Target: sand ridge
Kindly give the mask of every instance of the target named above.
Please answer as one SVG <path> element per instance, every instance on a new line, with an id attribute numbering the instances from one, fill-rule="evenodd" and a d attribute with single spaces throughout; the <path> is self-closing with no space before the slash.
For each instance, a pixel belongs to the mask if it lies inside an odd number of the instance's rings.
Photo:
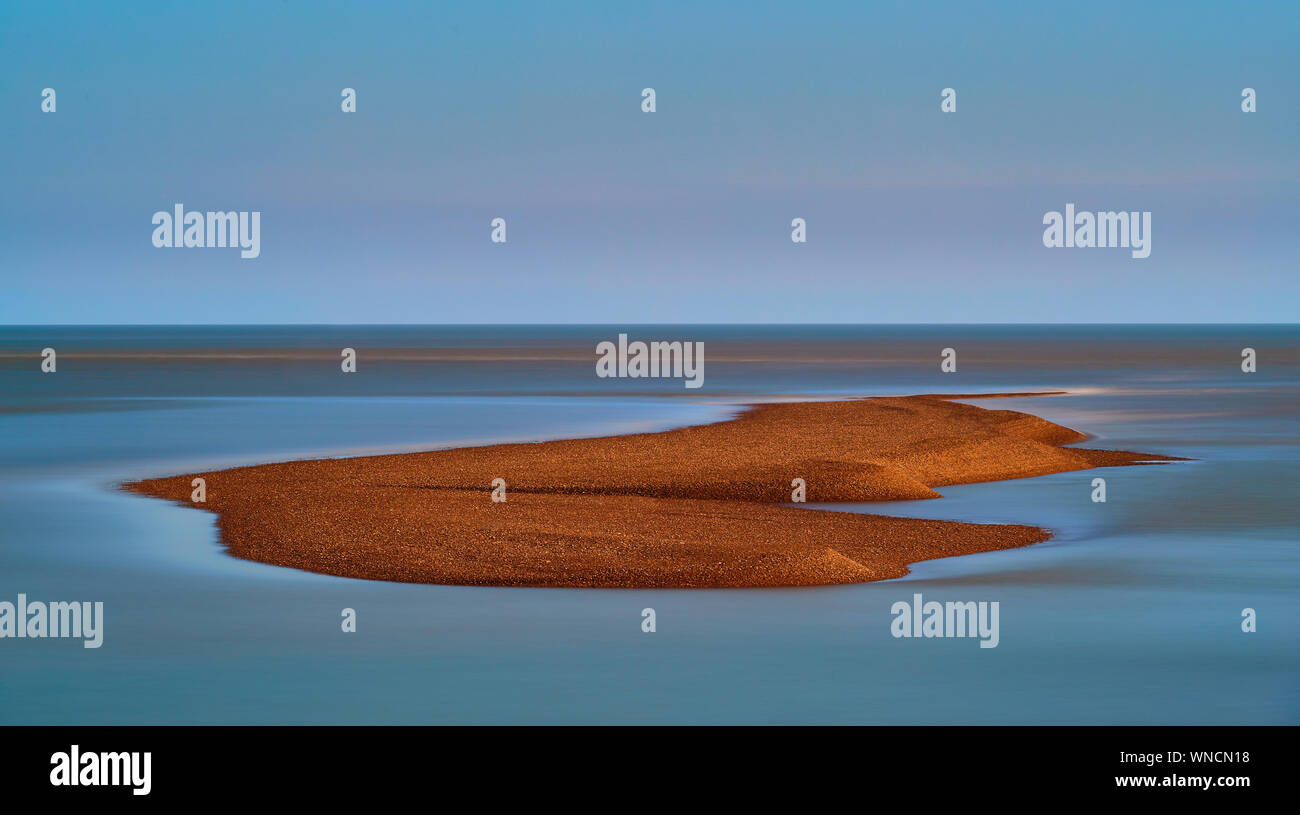
<path id="1" fill-rule="evenodd" d="M 933 487 L 1168 460 L 1174 457 L 1064 447 L 1088 436 L 1029 414 L 981 408 L 951 400 L 1015 394 L 917 396 L 751 405 L 732 419 L 663 432 L 338 459 L 294 461 L 131 482 L 124 488 L 216 512 L 223 541 L 235 557 L 347 577 L 421 583 L 565 587 L 738 587 L 827 585 L 883 579 L 907 574 L 907 564 L 926 559 L 1029 545 L 1051 536 L 1039 527 L 905 519 L 789 506 L 793 478 L 805 479 L 808 503 L 861 502 L 939 497 Z M 205 478 L 207 503 L 190 505 L 191 480 Z M 491 501 L 491 483 L 496 477 L 506 480 L 506 502 Z"/>

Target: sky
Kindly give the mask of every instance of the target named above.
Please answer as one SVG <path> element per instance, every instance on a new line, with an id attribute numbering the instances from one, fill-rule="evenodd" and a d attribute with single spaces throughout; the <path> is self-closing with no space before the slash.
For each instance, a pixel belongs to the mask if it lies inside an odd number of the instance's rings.
<path id="1" fill-rule="evenodd" d="M 0 324 L 247 323 L 656 323 L 1295 322 L 1300 296 L 1300 6 L 1293 2 L 887 3 L 432 3 L 232 2 L 124 4 L 11 0 L 0 6 Z M 1044 248 L 1043 216 L 1070 203 L 1082 210 L 1151 211 L 1151 257 L 1135 260 L 1127 250 Z M 237 249 L 154 247 L 152 215 L 180 203 L 188 209 L 260 211 L 261 257 L 242 260 Z M 792 218 L 806 219 L 807 243 L 790 241 Z M 340 111 L 342 88 L 357 90 L 357 112 Z M 1256 89 L 1258 112 L 1242 113 L 1241 90 Z M 957 112 L 940 111 L 942 88 L 956 89 Z M 56 89 L 57 112 L 41 112 L 42 89 Z M 506 219 L 507 242 L 492 243 L 490 222 Z M 641 112 L 642 88 L 656 89 L 656 112 Z"/>

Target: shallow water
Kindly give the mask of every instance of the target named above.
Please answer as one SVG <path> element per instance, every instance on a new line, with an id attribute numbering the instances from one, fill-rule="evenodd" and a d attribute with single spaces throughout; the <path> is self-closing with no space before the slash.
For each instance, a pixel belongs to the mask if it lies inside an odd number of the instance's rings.
<path id="1" fill-rule="evenodd" d="M 104 601 L 105 645 L 96 651 L 71 640 L 0 640 L 0 723 L 191 722 L 1300 722 L 1300 503 L 1297 491 L 1300 330 L 1296 326 L 1042 327 L 403 327 L 0 328 L 0 599 Z M 670 591 L 511 589 L 397 585 L 315 575 L 233 559 L 221 550 L 211 514 L 119 492 L 123 479 L 267 460 L 647 430 L 725 418 L 741 403 L 771 397 L 1061 389 L 1071 395 L 973 403 L 1031 412 L 1094 435 L 1086 445 L 1185 456 L 1197 460 L 941 488 L 941 500 L 832 508 L 1050 527 L 1054 540 L 1033 547 L 917 564 L 905 579 L 853 586 L 782 590 Z M 593 376 L 593 345 L 621 330 L 640 338 L 703 340 L 707 348 L 705 388 L 686 392 L 679 381 L 601 380 Z M 982 650 L 974 639 L 895 639 L 890 606 L 916 593 L 930 599 L 1000 602 L 1000 645 Z M 360 350 L 358 374 L 338 374 L 337 348 Z M 1244 345 L 1259 350 L 1259 372 L 1243 375 L 1238 365 Z M 958 349 L 958 373 L 939 374 L 938 351 Z M 58 373 L 39 374 L 39 351 L 59 349 Z M 358 610 L 357 634 L 338 630 L 343 607 Z M 657 633 L 641 633 L 641 609 L 656 609 Z M 1258 612 L 1258 632 L 1241 632 L 1241 610 Z M 1107 479 L 1107 503 L 1090 500 L 1095 476 Z"/>

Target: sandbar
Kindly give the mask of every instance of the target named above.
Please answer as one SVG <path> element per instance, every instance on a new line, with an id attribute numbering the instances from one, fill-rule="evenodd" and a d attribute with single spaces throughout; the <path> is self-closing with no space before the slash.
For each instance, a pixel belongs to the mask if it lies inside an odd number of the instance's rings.
<path id="1" fill-rule="evenodd" d="M 1176 457 L 1064 446 L 1089 439 L 1085 434 L 1026 413 L 982 408 L 953 401 L 1020 394 L 947 394 L 748 405 L 732 419 L 662 432 L 385 455 L 283 462 L 128 482 L 123 488 L 216 513 L 221 540 L 233 556 L 264 563 L 351 578 L 433 584 L 605 588 L 719 588 L 820 586 L 880 580 L 905 575 L 911 562 L 1024 546 L 1047 540 L 1051 532 L 1034 526 L 921 520 L 792 505 L 793 479 L 804 479 L 807 503 L 853 503 L 938 498 L 937 487 L 1172 460 Z M 206 503 L 191 503 L 192 478 L 206 481 Z M 492 501 L 493 480 L 505 480 L 505 502 Z"/>

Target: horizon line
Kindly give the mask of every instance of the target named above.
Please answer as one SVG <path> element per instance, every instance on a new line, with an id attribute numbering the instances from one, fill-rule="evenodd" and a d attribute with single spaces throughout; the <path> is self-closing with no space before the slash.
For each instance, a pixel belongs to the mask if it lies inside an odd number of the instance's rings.
<path id="1" fill-rule="evenodd" d="M 735 321 L 707 322 L 621 321 L 615 322 L 392 322 L 385 323 L 357 322 L 211 322 L 175 323 L 160 322 L 130 323 L 0 323 L 0 329 L 17 328 L 141 328 L 302 327 L 310 328 L 329 327 L 587 327 L 611 328 L 633 326 L 828 327 L 958 327 L 983 326 L 1058 327 L 1227 326 L 1300 327 L 1300 322 L 1249 322 L 1227 321 L 1200 322 L 1162 321 L 1138 322 L 957 322 L 856 322 L 838 321 L 816 322 L 757 322 Z"/>

